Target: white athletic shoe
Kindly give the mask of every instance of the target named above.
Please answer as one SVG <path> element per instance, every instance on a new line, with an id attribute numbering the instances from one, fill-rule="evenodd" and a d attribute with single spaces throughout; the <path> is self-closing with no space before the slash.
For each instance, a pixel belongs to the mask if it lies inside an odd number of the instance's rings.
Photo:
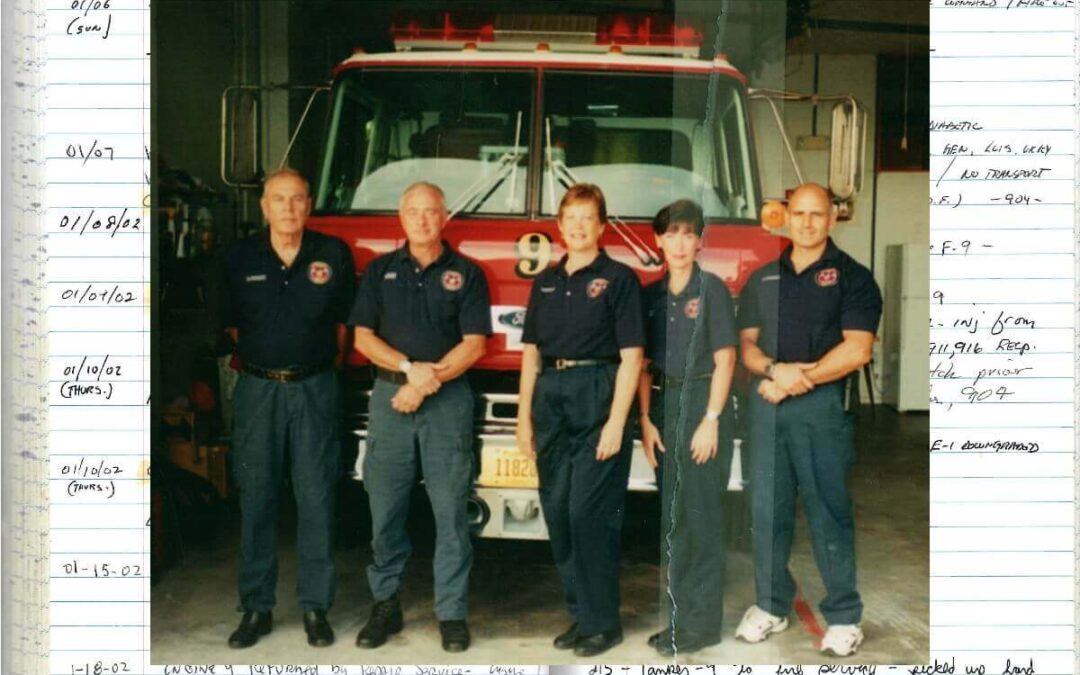
<path id="1" fill-rule="evenodd" d="M 864 635 L 859 625 L 848 625 L 830 625 L 821 643 L 820 651 L 827 655 L 842 657 L 852 656 L 864 640 Z"/>
<path id="2" fill-rule="evenodd" d="M 754 604 L 746 611 L 735 632 L 735 638 L 743 640 L 749 643 L 757 643 L 766 639 L 769 635 L 781 632 L 788 628 L 789 623 L 787 617 L 779 617 L 766 612 Z"/>

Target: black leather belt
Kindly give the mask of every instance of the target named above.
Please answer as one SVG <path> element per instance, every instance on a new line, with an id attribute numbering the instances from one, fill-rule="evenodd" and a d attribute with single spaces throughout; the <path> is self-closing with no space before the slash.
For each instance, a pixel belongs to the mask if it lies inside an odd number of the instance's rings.
<path id="1" fill-rule="evenodd" d="M 546 358 L 542 360 L 542 365 L 544 370 L 551 369 L 562 370 L 579 367 L 617 364 L 620 360 L 613 358 L 583 359 L 550 359 Z"/>
<path id="2" fill-rule="evenodd" d="M 241 365 L 244 372 L 257 377 L 284 383 L 300 381 L 323 372 L 332 368 L 334 362 L 328 362 L 306 366 L 278 369 L 267 368 L 246 362 Z"/>
<path id="3" fill-rule="evenodd" d="M 393 384 L 402 385 L 407 382 L 407 375 L 403 372 L 397 371 L 393 371 L 379 367 L 375 367 L 375 374 L 376 378 Z"/>

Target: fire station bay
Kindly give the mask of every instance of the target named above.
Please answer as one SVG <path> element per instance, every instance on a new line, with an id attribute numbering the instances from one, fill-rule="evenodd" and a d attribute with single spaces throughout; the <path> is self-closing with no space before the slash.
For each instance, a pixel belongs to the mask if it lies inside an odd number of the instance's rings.
<path id="1" fill-rule="evenodd" d="M 158 239 L 153 311 L 152 663 L 528 663 L 816 663 L 845 655 L 859 663 L 927 663 L 929 646 L 928 353 L 929 18 L 926 0 L 600 0 L 511 2 L 154 0 L 154 222 Z"/>

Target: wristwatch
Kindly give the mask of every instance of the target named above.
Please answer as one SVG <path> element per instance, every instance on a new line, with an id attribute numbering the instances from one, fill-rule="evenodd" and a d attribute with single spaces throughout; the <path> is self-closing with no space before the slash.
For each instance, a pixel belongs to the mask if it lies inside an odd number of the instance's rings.
<path id="1" fill-rule="evenodd" d="M 406 374 L 410 371 L 412 367 L 412 363 L 407 359 L 403 359 L 398 365 L 400 371 Z"/>
<path id="2" fill-rule="evenodd" d="M 717 421 L 722 413 L 711 409 L 706 410 L 705 418 L 710 421 Z"/>
<path id="3" fill-rule="evenodd" d="M 774 372 L 776 365 L 776 361 L 771 361 L 764 367 L 763 372 L 765 377 L 771 380 L 773 379 Z"/>

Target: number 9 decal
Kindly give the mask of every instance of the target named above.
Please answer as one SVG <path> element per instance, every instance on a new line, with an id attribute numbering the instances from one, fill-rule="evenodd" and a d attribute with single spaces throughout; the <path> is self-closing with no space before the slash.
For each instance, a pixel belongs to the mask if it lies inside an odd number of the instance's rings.
<path id="1" fill-rule="evenodd" d="M 552 241 L 546 234 L 539 232 L 531 232 L 523 235 L 517 240 L 515 248 L 518 261 L 515 267 L 515 272 L 518 276 L 526 278 L 534 277 L 548 267 L 552 256 Z"/>

